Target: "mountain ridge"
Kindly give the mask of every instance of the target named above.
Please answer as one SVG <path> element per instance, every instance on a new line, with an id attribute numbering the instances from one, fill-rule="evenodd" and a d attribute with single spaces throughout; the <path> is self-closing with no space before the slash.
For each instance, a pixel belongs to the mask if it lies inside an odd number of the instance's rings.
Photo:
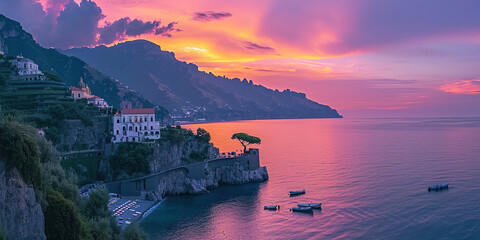
<path id="1" fill-rule="evenodd" d="M 86 84 L 88 84 L 94 94 L 103 98 L 112 106 L 117 108 L 136 107 L 156 107 L 153 103 L 139 94 L 118 83 L 112 78 L 105 75 L 82 60 L 76 57 L 67 56 L 54 49 L 48 49 L 41 46 L 34 40 L 33 36 L 22 28 L 21 24 L 0 14 L 0 49 L 5 55 L 14 56 L 21 55 L 32 60 L 38 65 L 41 71 L 53 73 L 59 76 L 67 86 L 76 86 L 81 76 Z M 160 112 L 167 114 L 169 113 L 160 106 L 158 106 Z"/>
<path id="2" fill-rule="evenodd" d="M 183 62 L 176 59 L 174 53 L 162 50 L 160 46 L 146 40 L 125 41 L 109 47 L 103 45 L 92 48 L 77 48 L 59 51 L 67 55 L 77 57 L 103 72 L 114 77 L 131 88 L 143 94 L 157 104 L 164 106 L 175 115 L 193 111 L 190 120 L 204 118 L 209 121 L 256 119 L 297 118 L 335 118 L 342 117 L 336 111 L 328 106 L 317 103 L 307 98 L 305 94 L 292 91 L 288 89 L 281 92 L 276 90 L 269 89 L 261 85 L 254 84 L 251 80 L 235 78 L 227 78 L 200 71 L 195 64 Z"/>

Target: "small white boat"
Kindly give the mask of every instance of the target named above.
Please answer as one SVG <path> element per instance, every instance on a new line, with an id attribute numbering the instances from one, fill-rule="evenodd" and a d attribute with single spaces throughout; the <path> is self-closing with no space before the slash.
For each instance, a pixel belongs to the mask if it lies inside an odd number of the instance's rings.
<path id="1" fill-rule="evenodd" d="M 302 203 L 304 204 L 299 204 L 296 206 L 301 207 L 310 207 L 314 209 L 321 209 L 321 207 L 322 203 Z"/>
<path id="2" fill-rule="evenodd" d="M 430 192 L 431 191 L 439 191 L 444 189 L 448 189 L 448 185 L 450 184 L 447 183 L 445 184 L 436 185 L 428 187 L 428 191 Z"/>
<path id="3" fill-rule="evenodd" d="M 312 212 L 312 208 L 310 207 L 294 207 L 290 210 L 292 211 L 299 212 Z"/>
<path id="4" fill-rule="evenodd" d="M 289 195 L 291 196 L 302 195 L 300 194 L 305 194 L 305 190 L 302 190 L 298 191 L 289 191 Z"/>
<path id="5" fill-rule="evenodd" d="M 264 210 L 279 210 L 280 208 L 280 206 L 278 205 L 266 205 L 268 206 L 264 206 Z"/>

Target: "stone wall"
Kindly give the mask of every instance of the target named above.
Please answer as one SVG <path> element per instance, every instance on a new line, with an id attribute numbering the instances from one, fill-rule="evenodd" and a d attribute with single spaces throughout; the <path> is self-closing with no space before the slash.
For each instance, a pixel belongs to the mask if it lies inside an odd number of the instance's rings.
<path id="1" fill-rule="evenodd" d="M 248 154 L 238 157 L 208 160 L 203 162 L 175 167 L 147 176 L 106 184 L 110 192 L 119 193 L 125 196 L 140 196 L 145 197 L 150 200 L 160 200 L 166 195 L 189 194 L 194 194 L 208 192 L 208 189 L 215 188 L 222 184 L 240 184 L 252 182 L 260 182 L 268 179 L 268 173 L 266 167 L 260 167 L 258 149 L 252 149 Z"/>
<path id="2" fill-rule="evenodd" d="M 0 222 L 1 230 L 6 232 L 7 239 L 16 239 L 20 240 L 24 239 L 35 240 L 41 240 L 46 239 L 44 232 L 44 216 L 40 205 L 36 200 L 34 189 L 24 183 L 19 173 L 16 169 L 10 170 L 5 170 L 5 159 L 0 159 Z"/>
<path id="3" fill-rule="evenodd" d="M 109 116 L 99 116 L 93 118 L 93 126 L 85 126 L 81 120 L 65 120 L 66 128 L 61 137 L 60 150 L 65 152 L 66 151 L 82 150 L 93 149 L 103 149 L 105 146 L 107 138 L 110 134 L 112 122 Z M 73 149 L 75 145 L 82 145 L 86 147 L 86 149 Z M 65 149 L 64 146 L 68 146 L 69 149 Z"/>

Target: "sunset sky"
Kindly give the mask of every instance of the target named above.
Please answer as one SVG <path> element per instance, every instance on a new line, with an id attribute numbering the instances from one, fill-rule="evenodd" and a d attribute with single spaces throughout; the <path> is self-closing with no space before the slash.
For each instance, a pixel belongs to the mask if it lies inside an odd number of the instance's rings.
<path id="1" fill-rule="evenodd" d="M 147 39 L 160 45 L 162 49 L 174 52 L 179 60 L 195 63 L 204 71 L 226 76 L 252 79 L 254 83 L 281 90 L 286 88 L 307 93 L 309 98 L 337 109 L 345 116 L 382 116 L 480 116 L 480 0 L 390 0 L 261 0 L 226 1 L 222 0 L 201 1 L 197 0 L 108 0 L 83 1 L 61 0 L 0 0 L 0 13 L 20 22 L 44 47 L 70 48 L 103 44 L 109 45 L 126 40 Z"/>

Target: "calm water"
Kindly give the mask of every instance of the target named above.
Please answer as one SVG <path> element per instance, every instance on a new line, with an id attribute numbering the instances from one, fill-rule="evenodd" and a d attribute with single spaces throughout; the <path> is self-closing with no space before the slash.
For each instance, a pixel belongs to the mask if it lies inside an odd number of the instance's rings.
<path id="1" fill-rule="evenodd" d="M 262 138 L 260 148 L 261 164 L 267 166 L 270 178 L 266 183 L 224 186 L 202 195 L 169 197 L 141 224 L 153 239 L 480 239 L 480 118 L 463 118 L 458 119 L 344 119 L 271 120 L 218 123 L 185 126 L 194 129 L 200 126 L 212 133 L 212 140 L 221 151 L 233 151 L 240 148 L 240 144 L 229 138 L 235 132 L 245 132 Z M 289 208 L 301 202 L 324 202 L 323 210 L 310 214 L 289 212 Z M 450 189 L 440 192 L 426 192 L 427 185 L 450 182 Z M 306 189 L 306 194 L 298 197 L 288 197 L 288 190 Z M 263 211 L 263 205 L 281 204 L 280 212 Z"/>

